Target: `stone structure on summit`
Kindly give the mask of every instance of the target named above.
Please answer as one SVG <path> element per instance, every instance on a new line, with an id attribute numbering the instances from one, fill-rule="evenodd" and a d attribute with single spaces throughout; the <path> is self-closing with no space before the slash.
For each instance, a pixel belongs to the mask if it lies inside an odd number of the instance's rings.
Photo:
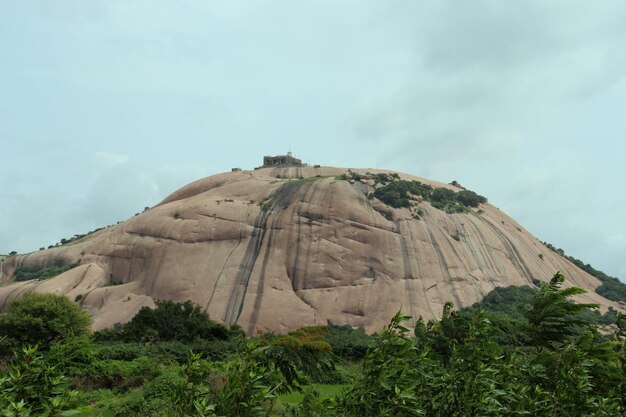
<path id="1" fill-rule="evenodd" d="M 292 152 L 288 152 L 286 155 L 270 156 L 264 156 L 263 161 L 263 166 L 260 168 L 275 167 L 301 167 L 306 166 L 300 159 L 296 158 L 292 155 Z"/>

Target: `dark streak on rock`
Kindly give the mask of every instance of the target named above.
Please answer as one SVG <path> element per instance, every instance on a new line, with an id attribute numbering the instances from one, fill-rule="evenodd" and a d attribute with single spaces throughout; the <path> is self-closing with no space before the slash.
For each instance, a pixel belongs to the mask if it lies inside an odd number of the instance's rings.
<path id="1" fill-rule="evenodd" d="M 289 193 L 284 195 L 281 202 L 282 209 L 274 216 L 270 227 L 270 231 L 262 263 L 257 287 L 257 291 L 248 327 L 248 334 L 252 333 L 257 322 L 262 303 L 264 292 L 264 283 L 266 275 L 266 270 L 271 254 L 271 250 L 273 246 L 275 232 L 280 229 L 276 226 L 281 223 L 279 221 L 285 213 L 284 209 L 291 205 L 298 193 L 303 195 L 300 202 L 304 201 L 306 193 L 312 184 L 310 183 L 295 183 L 291 185 Z M 299 191 L 304 188 L 304 192 Z M 298 230 L 298 237 L 300 232 Z"/>
<path id="2" fill-rule="evenodd" d="M 517 249 L 503 233 L 492 222 L 482 216 L 481 218 L 489 227 L 503 244 L 508 253 L 508 257 L 521 275 L 522 276 L 526 277 L 531 284 L 533 277 L 531 273 L 523 259 L 520 255 Z"/>
<path id="3" fill-rule="evenodd" d="M 402 234 L 401 230 L 400 221 L 394 223 L 394 230 L 398 235 L 401 248 L 401 254 L 403 262 L 404 272 L 403 278 L 405 287 L 406 296 L 409 303 L 409 308 L 411 317 L 415 318 L 416 316 L 415 308 L 413 303 L 413 299 L 411 286 L 411 282 L 414 278 L 414 274 L 409 256 L 408 247 L 406 240 L 406 237 Z"/>
<path id="4" fill-rule="evenodd" d="M 235 278 L 235 282 L 228 301 L 226 311 L 224 317 L 224 322 L 230 325 L 236 324 L 240 316 L 243 309 L 245 297 L 250 278 L 260 251 L 266 232 L 268 218 L 272 212 L 279 212 L 289 205 L 289 197 L 293 194 L 294 190 L 298 189 L 301 183 L 284 183 L 277 191 L 268 202 L 270 206 L 269 210 L 261 210 L 255 221 L 255 227 L 238 272 Z M 268 244 L 267 251 L 271 250 L 271 240 Z M 262 286 L 258 286 L 261 292 Z"/>
<path id="5" fill-rule="evenodd" d="M 462 305 L 461 301 L 456 288 L 453 283 L 452 278 L 449 272 L 449 268 L 442 251 L 437 240 L 435 239 L 434 235 L 430 229 L 427 229 L 430 240 L 442 272 L 443 277 L 445 281 L 450 283 L 451 292 L 454 299 L 455 305 L 458 307 Z"/>
<path id="6" fill-rule="evenodd" d="M 205 313 L 207 311 L 212 301 L 219 283 L 223 275 L 225 267 L 230 259 L 234 253 L 241 245 L 243 238 L 243 224 L 244 226 L 243 219 L 238 223 L 240 223 L 239 235 L 237 243 L 226 258 L 224 262 L 216 279 L 208 301 L 204 309 Z M 244 219 L 247 218 L 248 209 L 247 208 L 244 217 Z"/>

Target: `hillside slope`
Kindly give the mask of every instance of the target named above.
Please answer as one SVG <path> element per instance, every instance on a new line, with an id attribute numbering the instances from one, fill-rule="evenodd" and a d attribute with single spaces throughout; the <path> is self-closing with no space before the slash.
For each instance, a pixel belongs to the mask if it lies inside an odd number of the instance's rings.
<path id="1" fill-rule="evenodd" d="M 221 174 L 198 180 L 171 194 L 158 205 L 126 221 L 66 245 L 37 252 L 5 258 L 0 261 L 0 305 L 25 292 L 40 291 L 64 293 L 91 311 L 96 330 L 129 320 L 142 306 L 152 306 L 157 299 L 191 300 L 205 308 L 213 319 L 242 326 L 247 332 L 270 331 L 281 332 L 301 326 L 331 323 L 363 326 L 369 331 L 378 331 L 400 308 L 410 316 L 438 317 L 445 302 L 451 301 L 460 307 L 471 305 L 497 286 L 532 285 L 533 279 L 546 281 L 559 269 L 568 277 L 568 283 L 590 291 L 580 299 L 619 309 L 619 305 L 592 292 L 601 282 L 545 247 L 519 224 L 488 203 L 463 213 L 449 214 L 416 197 L 410 207 L 392 208 L 368 194 L 375 189 L 371 174 L 390 171 L 350 170 L 366 177 L 349 175 L 347 180 L 336 178 L 348 169 L 324 167 L 262 169 Z M 15 272 L 26 267 L 40 268 L 61 265 L 79 265 L 51 279 L 13 282 Z M 399 173 L 402 180 L 418 180 L 433 187 L 460 188 Z"/>

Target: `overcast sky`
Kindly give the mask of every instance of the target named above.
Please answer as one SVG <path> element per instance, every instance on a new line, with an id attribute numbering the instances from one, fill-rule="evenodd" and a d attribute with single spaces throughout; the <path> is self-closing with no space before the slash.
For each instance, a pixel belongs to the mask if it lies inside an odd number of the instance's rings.
<path id="1" fill-rule="evenodd" d="M 575 1 L 434 1 L 397 0 L 311 1 L 105 0 L 4 1 L 0 15 L 0 253 L 26 252 L 129 217 L 191 181 L 235 167 L 250 168 L 260 165 L 262 156 L 292 151 L 306 162 L 332 166 L 386 168 L 447 182 L 454 180 L 482 194 L 538 237 L 610 274 L 626 280 L 626 2 L 619 0 Z"/>

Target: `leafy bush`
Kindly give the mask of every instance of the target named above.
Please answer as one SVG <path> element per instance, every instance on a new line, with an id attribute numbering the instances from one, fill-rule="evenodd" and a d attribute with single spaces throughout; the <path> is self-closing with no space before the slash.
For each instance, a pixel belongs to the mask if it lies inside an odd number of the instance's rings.
<path id="1" fill-rule="evenodd" d="M 55 341 L 44 358 L 28 347 L 10 363 L 0 363 L 0 415 L 40 416 L 69 415 L 77 395 L 68 390 L 69 380 L 61 374 L 71 374 L 74 385 L 83 390 L 80 399 L 86 403 L 84 416 L 229 416 L 250 417 L 274 415 L 295 417 L 394 416 L 464 417 L 469 416 L 604 417 L 623 416 L 626 410 L 626 317 L 613 310 L 605 317 L 615 324 L 613 334 L 600 334 L 594 320 L 601 318 L 592 304 L 574 304 L 568 298 L 583 291 L 577 288 L 563 288 L 564 276 L 558 272 L 549 283 L 537 283 L 538 289 L 524 287 L 495 289 L 482 302 L 458 312 L 447 302 L 440 320 L 417 320 L 413 334 L 402 324 L 407 318 L 398 313 L 381 333 L 371 336 L 347 326 L 307 327 L 282 335 L 269 334 L 245 340 L 238 329 L 228 329 L 228 339 L 173 340 L 144 342 L 112 340 L 123 336 L 123 331 L 98 332 L 100 342 L 92 345 L 86 336 Z M 351 359 L 363 357 L 357 373 L 343 386 L 334 385 L 333 397 L 325 398 L 315 391 L 320 385 L 305 386 L 316 381 L 337 381 L 331 348 Z M 280 392 L 306 391 L 301 403 L 282 406 L 276 400 Z M 225 361 L 205 360 L 207 354 Z"/>
<path id="2" fill-rule="evenodd" d="M 441 321 L 417 322 L 414 339 L 400 322 L 409 318 L 398 314 L 379 336 L 363 362 L 362 375 L 343 395 L 338 396 L 334 416 L 427 416 L 431 417 L 494 416 L 611 416 L 623 415 L 625 409 L 626 361 L 624 341 L 606 341 L 587 323 L 579 323 L 572 317 L 595 306 L 570 303 L 567 298 L 582 291 L 575 288 L 562 289 L 563 276 L 558 274 L 533 294 L 523 319 L 529 332 L 526 339 L 537 348 L 501 346 L 491 337 L 494 324 L 481 309 L 466 315 L 458 314 L 447 303 Z M 622 320 L 620 330 L 626 337 L 626 320 Z M 581 327 L 589 329 L 581 333 L 573 330 Z"/>
<path id="3" fill-rule="evenodd" d="M 532 345 L 540 347 L 553 347 L 564 343 L 567 338 L 579 333 L 579 328 L 591 325 L 577 316 L 584 311 L 599 308 L 598 304 L 585 304 L 573 303 L 567 299 L 572 296 L 586 293 L 583 289 L 576 287 L 560 289 L 566 277 L 558 271 L 548 283 L 543 284 L 533 297 L 530 308 L 524 313 L 529 325 L 529 334 Z"/>
<path id="4" fill-rule="evenodd" d="M 334 354 L 348 360 L 362 360 L 369 348 L 373 346 L 374 337 L 366 334 L 363 328 L 354 329 L 348 325 L 338 326 L 340 325 L 328 325 L 328 335 L 325 339 L 330 345 Z"/>
<path id="5" fill-rule="evenodd" d="M 232 337 L 227 340 L 196 340 L 191 342 L 173 341 L 165 341 L 147 344 L 138 342 L 102 342 L 95 344 L 95 356 L 102 360 L 114 360 L 131 361 L 142 356 L 148 356 L 161 363 L 175 363 L 182 364 L 186 363 L 190 351 L 196 352 L 204 358 L 216 361 L 221 361 L 226 359 L 230 356 L 244 351 L 246 340 L 242 337 Z"/>
<path id="6" fill-rule="evenodd" d="M 465 190 L 458 192 L 445 188 L 435 188 L 417 181 L 408 181 L 391 178 L 385 174 L 378 174 L 375 178 L 376 184 L 383 184 L 374 190 L 374 196 L 393 208 L 410 207 L 410 195 L 419 196 L 426 201 L 430 201 L 432 206 L 438 209 L 451 213 L 459 213 L 466 212 L 468 207 L 478 207 L 479 204 L 488 202 L 486 198 L 477 194 L 473 191 Z"/>
<path id="7" fill-rule="evenodd" d="M 488 202 L 486 198 L 472 191 L 468 190 L 464 190 L 459 192 L 455 196 L 456 200 L 465 206 L 470 207 L 477 207 L 481 204 Z"/>
<path id="8" fill-rule="evenodd" d="M 88 336 L 84 335 L 79 337 L 75 337 L 59 342 L 52 344 L 46 356 L 46 360 L 57 369 L 63 372 L 65 376 L 71 377 L 82 374 L 86 368 L 89 368 L 97 359 L 92 343 Z"/>
<path id="9" fill-rule="evenodd" d="M 417 181 L 395 180 L 381 187 L 376 188 L 374 191 L 374 196 L 389 205 L 396 208 L 406 207 L 410 206 L 409 197 L 412 194 L 426 199 L 432 190 L 430 186 Z"/>
<path id="10" fill-rule="evenodd" d="M 467 308 L 461 310 L 462 314 L 472 313 L 481 309 L 487 312 L 503 314 L 513 319 L 520 320 L 524 320 L 524 306 L 528 306 L 531 302 L 537 290 L 526 286 L 510 286 L 508 287 L 496 287 L 491 291 L 480 301 Z"/>
<path id="11" fill-rule="evenodd" d="M 130 361 L 108 360 L 96 360 L 89 366 L 82 369 L 82 373 L 76 377 L 77 384 L 85 389 L 113 389 L 119 392 L 123 392 L 140 386 L 159 375 L 161 371 L 161 366 L 152 359 L 146 356 L 142 356 Z"/>
<path id="12" fill-rule="evenodd" d="M 42 355 L 38 352 L 37 347 L 29 346 L 16 351 L 13 361 L 6 371 L 0 373 L 0 409 L 3 416 L 49 416 L 64 415 L 60 413 L 74 407 L 77 392 L 69 389 L 69 380 L 47 363 Z"/>
<path id="13" fill-rule="evenodd" d="M 207 313 L 203 312 L 200 307 L 188 301 L 181 303 L 166 300 L 158 301 L 155 309 L 144 307 L 126 324 L 122 328 L 121 333 L 123 338 L 128 341 L 166 341 L 170 340 L 191 341 L 198 339 L 218 339 L 223 340 L 228 339 L 231 333 L 227 327 L 211 320 Z"/>
<path id="14" fill-rule="evenodd" d="M 89 314 L 84 310 L 64 296 L 53 294 L 31 293 L 14 300 L 0 313 L 0 336 L 6 336 L 6 344 L 14 347 L 29 344 L 33 345 L 37 344 L 46 349 L 54 342 L 66 341 L 74 337 L 88 334 L 91 322 Z"/>

